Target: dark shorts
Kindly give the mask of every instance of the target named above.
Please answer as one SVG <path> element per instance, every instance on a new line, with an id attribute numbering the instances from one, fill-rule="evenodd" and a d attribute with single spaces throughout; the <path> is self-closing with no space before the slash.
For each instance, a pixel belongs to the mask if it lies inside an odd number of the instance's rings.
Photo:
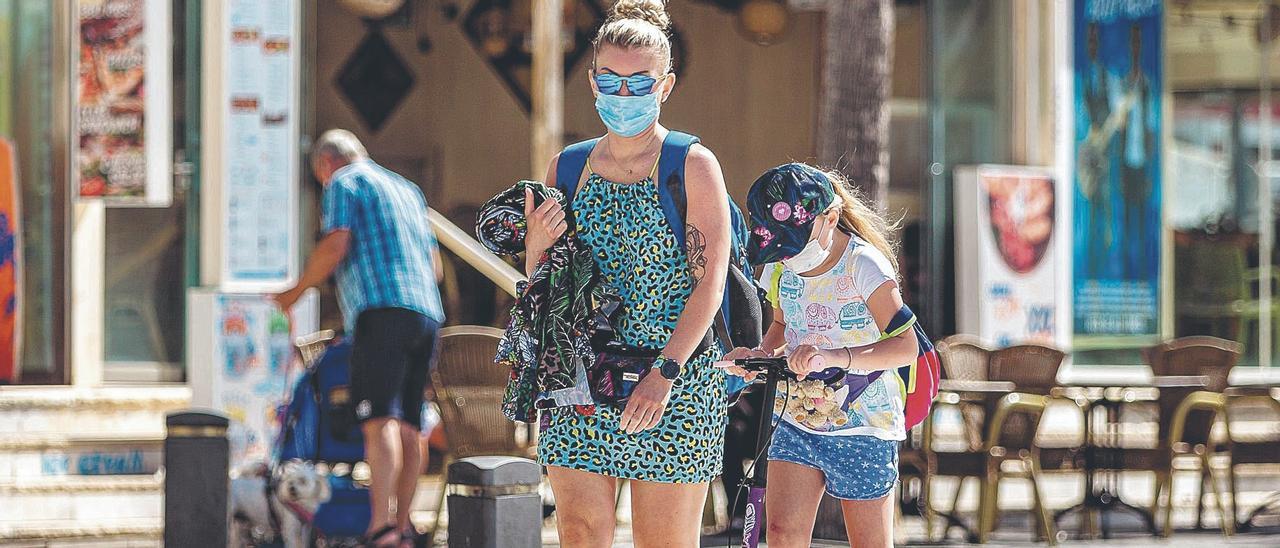
<path id="1" fill-rule="evenodd" d="M 379 308 L 362 311 L 356 321 L 351 360 L 351 392 L 356 405 L 356 417 L 362 422 L 370 419 L 388 417 L 399 419 L 420 430 L 425 389 L 429 381 L 429 373 L 433 362 L 439 324 L 425 315 L 402 308 Z"/>

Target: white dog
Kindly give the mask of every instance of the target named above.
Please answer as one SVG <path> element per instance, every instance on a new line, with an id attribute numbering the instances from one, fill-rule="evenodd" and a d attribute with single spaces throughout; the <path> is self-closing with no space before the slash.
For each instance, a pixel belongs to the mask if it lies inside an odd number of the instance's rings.
<path id="1" fill-rule="evenodd" d="M 319 506 L 331 497 L 330 487 L 326 477 L 320 474 L 312 464 L 299 460 L 291 460 L 279 465 L 273 477 L 265 463 L 254 463 L 241 468 L 231 482 L 230 496 L 232 517 L 231 546 L 238 548 L 252 546 L 261 540 L 281 538 L 286 548 L 303 548 L 308 545 L 313 517 Z"/>

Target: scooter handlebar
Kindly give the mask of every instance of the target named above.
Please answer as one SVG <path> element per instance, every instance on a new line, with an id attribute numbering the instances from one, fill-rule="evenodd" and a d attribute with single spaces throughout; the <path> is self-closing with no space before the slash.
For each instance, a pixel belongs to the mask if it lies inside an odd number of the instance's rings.
<path id="1" fill-rule="evenodd" d="M 718 368 L 726 368 L 732 366 L 736 366 L 751 372 L 758 372 L 774 376 L 779 378 L 786 377 L 793 379 L 800 378 L 788 368 L 786 357 L 751 357 L 738 359 L 731 361 L 720 361 L 713 364 Z M 831 367 L 823 370 L 811 373 L 804 377 L 806 379 L 823 381 L 829 384 L 837 382 L 844 377 L 847 371 L 838 367 Z"/>

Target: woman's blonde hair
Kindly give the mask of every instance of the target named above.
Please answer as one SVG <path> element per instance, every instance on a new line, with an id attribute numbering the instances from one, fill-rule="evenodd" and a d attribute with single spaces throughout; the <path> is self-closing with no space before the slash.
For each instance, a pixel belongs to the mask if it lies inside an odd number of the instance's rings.
<path id="1" fill-rule="evenodd" d="M 610 45 L 625 48 L 639 48 L 651 50 L 662 59 L 663 67 L 662 74 L 669 73 L 672 69 L 671 41 L 668 35 L 670 20 L 665 8 L 665 0 L 617 0 L 614 5 L 604 25 L 601 26 L 593 42 L 593 63 L 602 45 Z"/>
<path id="2" fill-rule="evenodd" d="M 853 234 L 869 243 L 881 252 L 891 263 L 896 274 L 899 267 L 897 259 L 896 246 L 893 235 L 900 227 L 900 223 L 886 218 L 870 206 L 857 188 L 849 184 L 848 180 L 839 172 L 832 170 L 823 172 L 831 182 L 834 192 L 841 200 L 839 219 L 839 226 L 844 230 Z"/>

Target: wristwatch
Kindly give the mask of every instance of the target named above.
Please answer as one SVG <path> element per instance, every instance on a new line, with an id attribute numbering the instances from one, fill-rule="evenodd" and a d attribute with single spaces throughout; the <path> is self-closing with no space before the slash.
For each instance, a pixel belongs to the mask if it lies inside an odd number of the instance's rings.
<path id="1" fill-rule="evenodd" d="M 654 362 L 653 367 L 663 378 L 673 382 L 678 379 L 680 374 L 681 366 L 676 360 L 660 355 Z"/>

